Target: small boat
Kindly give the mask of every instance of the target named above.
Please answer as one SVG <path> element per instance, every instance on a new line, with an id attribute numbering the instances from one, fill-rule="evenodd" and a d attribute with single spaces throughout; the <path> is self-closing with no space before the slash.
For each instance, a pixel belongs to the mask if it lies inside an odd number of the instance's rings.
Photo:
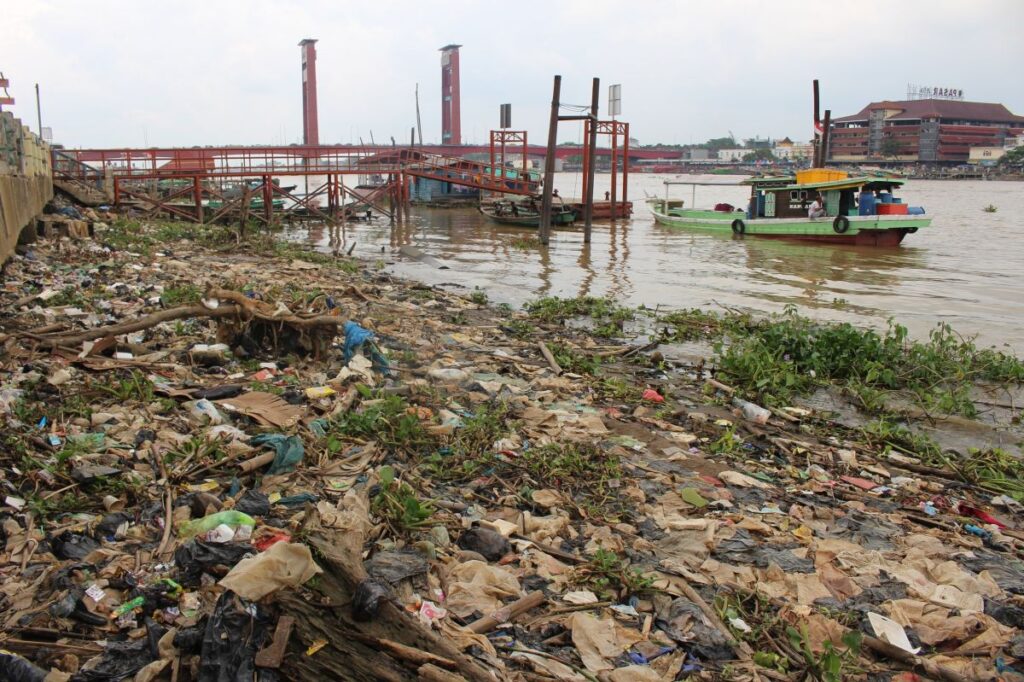
<path id="1" fill-rule="evenodd" d="M 507 225 L 530 228 L 539 228 L 541 214 L 533 200 L 527 203 L 522 203 L 506 200 L 501 200 L 479 205 L 480 212 L 496 223 Z M 576 213 L 573 209 L 564 206 L 552 206 L 551 225 L 555 226 L 572 224 L 576 219 Z"/>
<path id="2" fill-rule="evenodd" d="M 813 168 L 796 172 L 795 175 L 752 178 L 741 183 L 751 187 L 751 195 L 746 210 L 722 203 L 708 209 L 686 208 L 682 200 L 668 200 L 668 186 L 706 184 L 666 181 L 666 197 L 648 199 L 655 222 L 671 227 L 698 229 L 759 237 L 876 246 L 897 246 L 905 236 L 931 224 L 931 218 L 925 216 L 925 208 L 908 206 L 894 196 L 894 191 L 902 186 L 907 180 L 888 174 L 852 175 L 840 170 Z M 812 204 L 820 197 L 822 210 L 814 217 L 809 217 Z"/>

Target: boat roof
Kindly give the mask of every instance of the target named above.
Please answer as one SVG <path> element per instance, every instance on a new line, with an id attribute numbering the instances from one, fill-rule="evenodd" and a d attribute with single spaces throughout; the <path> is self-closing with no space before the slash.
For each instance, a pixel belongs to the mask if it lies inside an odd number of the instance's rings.
<path id="1" fill-rule="evenodd" d="M 691 181 L 673 181 L 667 180 L 662 184 L 669 185 L 703 186 L 740 186 L 744 184 L 743 182 L 737 183 L 713 182 Z"/>
<path id="2" fill-rule="evenodd" d="M 795 183 L 783 187 L 783 189 L 848 189 L 868 186 L 887 187 L 904 185 L 905 180 L 896 178 L 869 176 L 860 176 L 856 177 L 851 177 L 840 180 L 812 183 Z"/>
<path id="3" fill-rule="evenodd" d="M 794 176 L 780 177 L 752 178 L 744 183 L 756 186 L 769 186 L 773 189 L 787 190 L 808 189 L 849 189 L 863 187 L 875 187 L 880 188 L 904 185 L 906 179 L 887 176 L 869 176 L 865 175 L 845 178 L 837 180 L 809 183 L 797 183 Z"/>

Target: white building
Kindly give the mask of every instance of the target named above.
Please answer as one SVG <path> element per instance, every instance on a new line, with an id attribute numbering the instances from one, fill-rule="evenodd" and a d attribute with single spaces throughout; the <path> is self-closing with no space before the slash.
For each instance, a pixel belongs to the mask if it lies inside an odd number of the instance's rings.
<path id="1" fill-rule="evenodd" d="M 736 149 L 720 149 L 718 152 L 718 159 L 723 162 L 730 163 L 738 163 L 742 161 L 744 156 L 750 153 L 753 150 L 742 148 Z"/>
<path id="2" fill-rule="evenodd" d="M 813 157 L 813 144 L 809 143 L 795 143 L 787 137 L 777 141 L 773 149 L 773 154 L 779 161 L 799 161 L 808 160 Z"/>

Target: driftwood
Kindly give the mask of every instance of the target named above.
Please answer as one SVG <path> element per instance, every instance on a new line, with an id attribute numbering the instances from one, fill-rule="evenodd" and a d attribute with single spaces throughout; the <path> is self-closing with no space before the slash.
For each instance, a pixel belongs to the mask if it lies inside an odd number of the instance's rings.
<path id="1" fill-rule="evenodd" d="M 94 340 L 108 336 L 118 336 L 148 329 L 165 322 L 181 319 L 199 317 L 221 318 L 239 315 L 240 310 L 234 306 L 212 309 L 197 304 L 197 306 L 184 306 L 163 310 L 133 321 L 100 327 L 76 333 L 66 333 L 35 336 L 41 345 L 50 347 L 65 346 L 76 346 L 84 342 Z"/>
<path id="2" fill-rule="evenodd" d="M 485 634 L 501 624 L 512 620 L 519 615 L 545 602 L 547 597 L 540 591 L 533 591 L 527 595 L 489 615 L 482 617 L 468 626 L 469 631 L 479 634 Z"/>
<path id="3" fill-rule="evenodd" d="M 345 511 L 346 528 L 324 528 L 316 509 L 308 508 L 302 528 L 323 572 L 312 595 L 287 590 L 277 596 L 282 613 L 295 618 L 295 630 L 281 668 L 282 677 L 286 679 L 336 679 L 341 670 L 347 679 L 410 681 L 421 679 L 464 679 L 470 682 L 494 682 L 500 678 L 457 649 L 451 641 L 425 628 L 417 619 L 389 600 L 382 600 L 375 614 L 368 620 L 359 620 L 353 610 L 353 599 L 356 588 L 368 576 L 362 565 L 362 552 L 367 528 L 365 512 L 355 507 Z M 306 648 L 316 640 L 325 640 L 329 643 L 312 655 L 305 655 Z M 441 671 L 449 672 L 449 677 L 440 676 Z"/>
<path id="4" fill-rule="evenodd" d="M 203 305 L 181 306 L 155 312 L 139 319 L 77 332 L 27 333 L 21 334 L 35 340 L 42 346 L 50 348 L 75 348 L 86 342 L 104 338 L 111 338 L 152 328 L 163 323 L 180 319 L 209 318 L 237 324 L 237 328 L 228 330 L 227 336 L 236 337 L 247 334 L 261 338 L 269 338 L 276 345 L 282 339 L 292 338 L 294 345 L 318 355 L 327 347 L 345 321 L 341 316 L 325 315 L 300 315 L 264 302 L 251 299 L 239 292 L 217 288 L 209 288 L 204 298 L 220 301 L 216 308 Z"/>

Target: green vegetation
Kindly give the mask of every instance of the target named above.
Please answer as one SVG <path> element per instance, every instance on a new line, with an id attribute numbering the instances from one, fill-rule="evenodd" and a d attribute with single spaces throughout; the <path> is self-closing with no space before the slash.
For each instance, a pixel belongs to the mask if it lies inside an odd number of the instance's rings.
<path id="1" fill-rule="evenodd" d="M 371 500 L 370 511 L 395 534 L 420 529 L 429 523 L 435 509 L 429 501 L 421 501 L 411 487 L 397 478 L 394 468 L 390 466 L 382 466 L 378 472 L 380 481 L 376 491 Z"/>
<path id="2" fill-rule="evenodd" d="M 488 302 L 488 296 L 486 292 L 482 290 L 478 289 L 474 289 L 470 294 L 468 298 L 472 302 L 478 305 L 486 305 Z"/>
<path id="3" fill-rule="evenodd" d="M 829 640 L 823 641 L 823 650 L 819 656 L 811 648 L 806 626 L 799 630 L 791 626 L 785 630 L 790 644 L 803 658 L 808 676 L 819 682 L 841 682 L 856 670 L 856 661 L 860 652 L 862 640 L 862 633 L 856 630 L 849 630 L 842 637 L 843 649 L 838 648 Z"/>
<path id="4" fill-rule="evenodd" d="M 333 419 L 328 425 L 328 447 L 330 451 L 332 442 L 337 444 L 335 451 L 340 450 L 340 442 L 360 442 L 375 441 L 384 447 L 398 452 L 413 453 L 428 449 L 434 445 L 434 439 L 424 428 L 418 416 L 399 396 L 387 396 L 386 397 L 365 401 L 359 411 L 344 412 Z"/>
<path id="5" fill-rule="evenodd" d="M 88 301 L 83 294 L 80 288 L 70 285 L 64 287 L 60 292 L 44 301 L 43 304 L 46 307 L 63 307 L 67 306 L 84 307 L 88 305 Z"/>
<path id="6" fill-rule="evenodd" d="M 203 292 L 195 284 L 189 283 L 184 283 L 165 289 L 161 296 L 161 300 L 166 307 L 174 307 L 184 305 L 191 305 L 199 303 Z"/>
<path id="7" fill-rule="evenodd" d="M 996 206 L 992 204 L 990 204 L 983 208 L 984 213 L 985 212 L 990 213 L 994 213 L 998 210 Z"/>
<path id="8" fill-rule="evenodd" d="M 536 331 L 536 327 L 525 320 L 517 319 L 509 319 L 502 325 L 502 329 L 512 337 L 520 339 L 525 339 L 531 337 Z"/>
<path id="9" fill-rule="evenodd" d="M 999 165 L 1006 168 L 1010 168 L 1020 170 L 1024 169 L 1024 145 L 1015 148 L 1006 153 L 999 161 Z"/>
<path id="10" fill-rule="evenodd" d="M 153 401 L 154 397 L 154 387 L 152 382 L 141 372 L 136 369 L 129 372 L 112 372 L 107 374 L 103 381 L 93 382 L 92 387 L 118 403 L 123 403 L 133 400 L 145 403 Z"/>
<path id="11" fill-rule="evenodd" d="M 542 245 L 538 237 L 530 236 L 528 237 L 516 237 L 511 242 L 512 247 L 519 250 L 533 250 L 538 248 Z"/>
<path id="12" fill-rule="evenodd" d="M 627 563 L 614 552 L 599 547 L 589 561 L 575 568 L 571 577 L 572 584 L 592 590 L 601 599 L 625 600 L 634 595 L 646 594 L 653 591 L 653 579 L 644 577 L 639 569 L 629 568 Z"/>
<path id="13" fill-rule="evenodd" d="M 598 336 L 611 337 L 621 336 L 624 323 L 634 318 L 634 310 L 617 304 L 614 300 L 607 298 L 586 296 L 582 297 L 564 299 L 557 297 L 544 297 L 528 303 L 524 306 L 531 317 L 545 323 L 564 323 L 567 319 L 585 317 L 592 319 L 595 323 L 594 334 Z"/>
<path id="14" fill-rule="evenodd" d="M 945 323 L 932 330 L 927 341 L 910 341 L 905 327 L 892 323 L 885 334 L 859 329 L 847 323 L 831 324 L 813 322 L 790 311 L 782 315 L 755 322 L 745 330 L 745 336 L 719 341 L 715 347 L 722 377 L 769 405 L 785 404 L 795 396 L 829 383 L 881 391 L 901 391 L 912 395 L 925 409 L 973 417 L 977 413 L 969 395 L 970 386 L 974 381 L 1024 382 L 1024 363 L 1014 357 L 992 349 L 978 349 L 971 340 L 959 336 Z M 870 400 L 867 407 L 877 407 L 877 400 Z"/>
<path id="15" fill-rule="evenodd" d="M 947 456 L 942 453 L 931 459 L 930 464 L 944 467 L 957 473 L 963 480 L 995 493 L 1007 495 L 1024 503 L 1024 461 L 998 448 L 992 448 L 985 450 L 971 449 L 965 458 Z"/>
<path id="16" fill-rule="evenodd" d="M 578 374 L 592 375 L 597 374 L 600 366 L 600 359 L 589 355 L 575 348 L 561 344 L 551 344 L 550 349 L 555 359 L 563 370 Z"/>

